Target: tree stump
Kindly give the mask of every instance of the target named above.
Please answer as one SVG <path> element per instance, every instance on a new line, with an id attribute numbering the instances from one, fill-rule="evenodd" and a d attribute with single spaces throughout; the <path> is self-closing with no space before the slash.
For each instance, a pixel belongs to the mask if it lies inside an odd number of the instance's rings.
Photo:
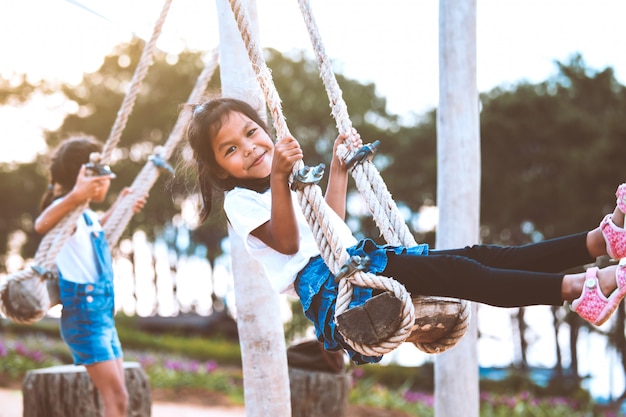
<path id="1" fill-rule="evenodd" d="M 103 406 L 98 392 L 86 371 L 85 366 L 65 365 L 28 371 L 22 384 L 23 402 L 23 417 L 97 417 L 102 416 Z M 124 362 L 126 385 L 129 397 L 128 417 L 151 417 L 151 397 L 149 379 L 139 363 L 133 362 Z"/>
<path id="2" fill-rule="evenodd" d="M 351 386 L 351 375 L 345 372 L 339 373 L 334 373 L 314 371 L 290 367 L 289 371 L 292 417 L 344 417 L 347 409 L 349 393 Z"/>

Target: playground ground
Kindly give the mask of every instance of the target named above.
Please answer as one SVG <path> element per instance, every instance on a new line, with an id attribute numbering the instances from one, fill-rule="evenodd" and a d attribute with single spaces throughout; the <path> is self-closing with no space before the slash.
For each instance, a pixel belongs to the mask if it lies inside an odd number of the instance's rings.
<path id="1" fill-rule="evenodd" d="M 184 404 L 173 402 L 168 402 L 154 401 L 152 408 L 152 417 L 169 417 L 173 416 L 180 417 L 245 417 L 245 409 L 240 406 L 213 406 L 194 404 Z M 13 389 L 0 389 L 0 417 L 22 417 L 23 408 L 21 391 Z"/>
<path id="2" fill-rule="evenodd" d="M 152 413 L 151 417 L 246 417 L 244 406 L 238 406 L 210 405 L 204 404 L 193 398 L 186 402 L 184 398 L 178 398 L 178 402 L 170 401 L 166 401 L 168 396 L 163 396 L 163 401 L 159 400 L 153 400 Z M 0 388 L 0 417 L 22 417 L 23 408 L 21 391 L 17 389 Z M 377 408 L 349 405 L 345 417 L 412 417 L 405 413 L 397 411 L 385 410 Z"/>

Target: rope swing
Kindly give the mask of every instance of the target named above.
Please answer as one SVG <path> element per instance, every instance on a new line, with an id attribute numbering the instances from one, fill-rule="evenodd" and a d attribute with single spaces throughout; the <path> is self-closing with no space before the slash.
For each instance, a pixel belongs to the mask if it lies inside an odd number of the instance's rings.
<path id="1" fill-rule="evenodd" d="M 416 319 L 409 341 L 413 342 L 419 349 L 427 353 L 443 352 L 456 344 L 465 333 L 469 325 L 470 303 L 464 300 L 443 297 L 417 296 L 413 299 L 416 309 Z M 357 188 L 366 202 L 381 233 L 388 244 L 409 247 L 417 245 L 378 171 L 372 162 L 368 159 L 352 167 L 351 171 Z M 352 126 L 342 94 L 333 72 L 308 0 L 298 0 L 302 15 L 306 25 L 315 54 L 320 72 L 329 100 L 339 133 L 346 134 L 352 131 Z M 450 328 L 440 324 L 444 321 L 450 321 L 446 316 L 452 313 L 454 323 L 448 334 L 437 334 L 441 328 Z M 338 150 L 338 155 L 346 160 L 351 155 L 341 155 Z M 438 321 L 436 315 L 442 316 Z M 362 286 L 361 282 L 356 284 Z"/>
<path id="2" fill-rule="evenodd" d="M 34 257 L 34 265 L 29 268 L 10 275 L 0 285 L 0 311 L 13 321 L 24 324 L 29 324 L 42 319 L 51 306 L 58 303 L 58 299 L 54 299 L 55 293 L 58 298 L 58 290 L 55 289 L 57 272 L 55 265 L 55 259 L 73 232 L 76 222 L 81 213 L 86 209 L 88 202 L 75 209 L 58 222 L 43 238 Z M 145 46 L 134 74 L 128 91 L 117 114 L 115 121 L 109 136 L 97 158 L 97 163 L 104 165 L 109 163 L 113 151 L 119 142 L 129 116 L 132 111 L 142 83 L 149 67 L 152 63 L 157 41 L 170 8 L 172 0 L 166 0 L 163 8 L 154 28 L 151 38 Z"/>
<path id="3" fill-rule="evenodd" d="M 120 237 L 133 215 L 133 206 L 138 197 L 147 194 L 158 178 L 160 173 L 165 170 L 173 174 L 173 169 L 166 162 L 171 156 L 184 134 L 184 130 L 192 114 L 190 109 L 185 108 L 180 113 L 172 131 L 164 145 L 156 147 L 154 151 L 142 169 L 137 175 L 131 186 L 132 192 L 124 196 L 111 214 L 104 227 L 108 242 L 111 247 L 116 246 Z M 199 76 L 187 102 L 194 102 L 199 100 L 206 90 L 209 82 L 218 65 L 218 47 L 212 53 L 204 69 Z"/>
<path id="4" fill-rule="evenodd" d="M 393 279 L 364 272 L 358 265 L 354 265 L 347 252 L 340 244 L 330 228 L 325 212 L 328 208 L 317 183 L 303 183 L 299 180 L 312 170 L 299 161 L 294 167 L 292 174 L 292 185 L 298 192 L 301 208 L 316 238 L 322 257 L 331 271 L 339 280 L 335 318 L 339 330 L 346 341 L 354 350 L 366 355 L 382 355 L 396 348 L 405 341 L 410 341 L 426 353 L 436 353 L 444 351 L 455 345 L 467 329 L 470 309 L 468 302 L 444 297 L 419 297 L 413 299 L 403 286 Z M 367 145 L 357 151 L 343 146 L 337 151 L 343 160 L 358 160 L 351 170 L 359 190 L 364 197 L 383 236 L 389 244 L 410 247 L 416 244 L 378 172 L 369 159 L 372 148 Z M 382 290 L 393 295 L 401 304 L 401 316 L 393 333 L 389 332 L 374 342 L 361 343 L 350 336 L 360 336 L 341 324 L 349 322 L 341 319 L 351 313 L 348 308 L 352 298 L 353 285 Z M 250 59 L 260 85 L 265 94 L 278 136 L 283 137 L 289 134 L 281 109 L 281 103 L 259 46 L 251 31 L 248 16 L 240 0 L 229 0 Z M 353 130 L 340 89 L 332 72 L 307 2 L 300 0 L 300 6 L 313 44 L 339 133 L 348 134 Z M 419 316 L 414 312 L 417 305 Z"/>
<path id="5" fill-rule="evenodd" d="M 364 343 L 343 337 L 347 343 L 356 351 L 365 355 L 378 356 L 388 353 L 398 347 L 409 336 L 415 320 L 414 307 L 409 294 L 403 286 L 393 279 L 372 274 L 356 268 L 349 274 L 344 274 L 339 283 L 337 306 L 335 318 L 344 313 L 352 297 L 353 284 L 386 291 L 402 302 L 403 308 L 400 323 L 393 333 L 374 344 Z M 303 161 L 299 160 L 294 166 L 291 180 L 292 186 L 297 192 L 302 211 L 317 241 L 322 257 L 332 273 L 336 276 L 350 263 L 350 256 L 333 233 L 327 214 L 330 209 L 323 198 L 321 190 L 316 181 L 308 181 L 311 172 L 315 172 L 315 168 L 305 167 Z M 257 41 L 252 33 L 249 17 L 240 0 L 229 0 L 233 12 L 252 65 L 272 116 L 278 138 L 290 135 L 281 107 L 281 102 Z"/>

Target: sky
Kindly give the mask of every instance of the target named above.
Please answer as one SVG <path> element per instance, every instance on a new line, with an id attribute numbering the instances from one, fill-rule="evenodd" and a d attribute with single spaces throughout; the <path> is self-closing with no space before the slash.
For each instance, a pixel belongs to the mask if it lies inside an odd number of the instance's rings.
<path id="1" fill-rule="evenodd" d="M 575 53 L 581 53 L 587 65 L 594 69 L 614 68 L 619 82 L 626 83 L 626 56 L 621 49 L 621 43 L 626 37 L 626 26 L 621 21 L 626 11 L 626 2 L 619 0 L 584 1 L 580 0 L 477 0 L 477 85 L 480 93 L 498 86 L 509 86 L 521 81 L 540 82 L 556 73 L 555 60 L 565 61 Z M 325 48 L 337 71 L 351 78 L 376 84 L 378 93 L 388 99 L 388 111 L 402 116 L 421 114 L 438 104 L 438 0 L 311 0 L 311 5 Z M 27 73 L 32 81 L 48 79 L 79 83 L 83 73 L 95 71 L 114 46 L 129 39 L 133 34 L 148 39 L 165 2 L 153 0 L 0 0 L 0 74 L 5 78 L 17 73 Z M 219 43 L 215 0 L 174 0 L 157 47 L 174 53 L 186 47 L 194 50 L 209 51 Z M 7 106 L 0 108 L 0 119 L 5 133 L 2 142 L 29 144 L 17 152 L 3 152 L 2 160 L 12 159 L 23 160 L 44 149 L 41 131 L 59 125 L 61 112 L 71 110 L 60 97 L 50 100 L 39 99 L 25 107 Z M 261 44 L 285 52 L 304 50 L 312 56 L 310 41 L 296 0 L 256 0 Z"/>

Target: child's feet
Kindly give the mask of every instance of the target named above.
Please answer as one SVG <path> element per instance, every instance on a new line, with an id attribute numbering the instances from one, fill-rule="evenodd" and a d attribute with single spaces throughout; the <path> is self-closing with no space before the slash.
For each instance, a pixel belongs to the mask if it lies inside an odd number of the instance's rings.
<path id="1" fill-rule="evenodd" d="M 626 257 L 626 230 L 624 227 L 624 218 L 626 211 L 626 183 L 619 185 L 616 194 L 616 207 L 613 213 L 605 216 L 600 225 L 600 228 L 605 241 L 607 254 L 614 259 L 621 259 Z"/>
<path id="2" fill-rule="evenodd" d="M 623 258 L 617 267 L 610 267 L 600 270 L 596 267 L 589 268 L 586 272 L 585 282 L 584 282 L 581 296 L 571 303 L 571 309 L 577 313 L 583 318 L 593 324 L 599 326 L 606 322 L 617 308 L 622 300 L 626 295 L 626 258 Z M 600 274 L 605 275 L 603 274 L 614 268 L 614 277 L 617 287 L 612 291 L 608 297 L 602 292 L 601 287 L 608 288 L 609 281 L 606 279 L 602 279 L 602 286 L 599 278 Z"/>

